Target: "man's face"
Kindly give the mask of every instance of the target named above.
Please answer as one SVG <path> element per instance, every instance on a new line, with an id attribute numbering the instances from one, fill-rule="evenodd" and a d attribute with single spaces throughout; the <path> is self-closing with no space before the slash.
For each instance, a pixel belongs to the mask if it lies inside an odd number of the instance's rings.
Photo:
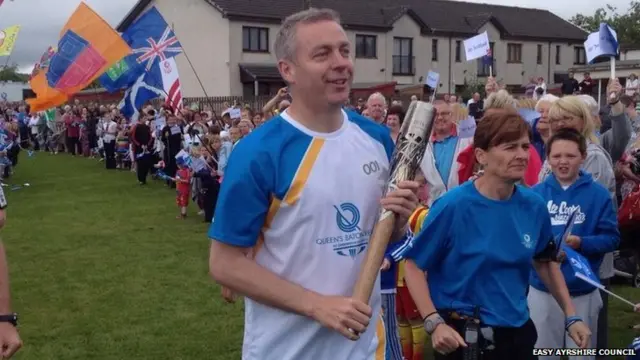
<path id="1" fill-rule="evenodd" d="M 446 134 L 450 132 L 452 128 L 451 113 L 451 107 L 449 104 L 442 102 L 435 104 L 436 113 L 436 117 L 434 123 L 434 132 L 438 134 Z"/>
<path id="2" fill-rule="evenodd" d="M 368 112 L 370 117 L 378 122 L 382 122 L 384 116 L 385 106 L 385 101 L 378 97 L 372 97 L 368 102 L 367 106 Z"/>
<path id="3" fill-rule="evenodd" d="M 473 96 L 474 101 L 476 101 L 476 102 L 480 100 L 480 94 L 478 93 L 474 93 Z"/>
<path id="4" fill-rule="evenodd" d="M 570 79 L 573 79 L 574 78 L 574 74 L 573 73 L 569 73 L 568 75 Z"/>
<path id="5" fill-rule="evenodd" d="M 342 27 L 334 21 L 322 21 L 317 23 L 307 24 L 297 24 L 296 29 L 296 40 L 295 52 L 293 61 L 285 60 L 280 62 L 280 68 L 287 82 L 291 83 L 296 96 L 303 96 L 312 101 L 329 105 L 340 106 L 348 99 L 353 75 L 353 65 L 350 55 L 350 43 Z"/>

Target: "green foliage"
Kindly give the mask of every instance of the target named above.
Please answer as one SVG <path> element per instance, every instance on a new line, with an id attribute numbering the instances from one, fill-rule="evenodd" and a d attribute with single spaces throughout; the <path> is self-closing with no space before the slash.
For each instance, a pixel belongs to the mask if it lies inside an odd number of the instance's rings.
<path id="1" fill-rule="evenodd" d="M 479 92 L 482 98 L 486 97 L 485 96 L 485 81 L 481 80 L 477 77 L 473 77 L 469 79 L 465 78 L 464 85 L 464 89 L 460 95 L 462 99 L 466 101 L 472 97 L 474 93 Z"/>
<path id="2" fill-rule="evenodd" d="M 629 44 L 640 45 L 640 0 L 632 0 L 627 11 L 619 12 L 617 8 L 611 5 L 607 5 L 603 8 L 597 9 L 594 14 L 590 15 L 578 14 L 569 19 L 570 22 L 580 27 L 589 32 L 594 32 L 598 30 L 600 23 L 606 23 L 612 27 L 617 33 L 619 43 L 624 44 Z"/>
<path id="3" fill-rule="evenodd" d="M 22 74 L 17 71 L 18 67 L 16 63 L 12 65 L 0 68 L 0 81 L 8 81 L 21 82 L 25 82 L 29 80 L 29 74 Z"/>

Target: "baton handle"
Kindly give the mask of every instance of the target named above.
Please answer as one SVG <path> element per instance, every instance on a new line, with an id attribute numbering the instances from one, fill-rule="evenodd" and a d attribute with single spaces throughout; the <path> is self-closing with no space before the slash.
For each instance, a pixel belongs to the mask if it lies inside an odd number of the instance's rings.
<path id="1" fill-rule="evenodd" d="M 368 303 L 377 279 L 384 257 L 386 250 L 396 224 L 396 214 L 391 212 L 390 216 L 384 217 L 376 223 L 369 241 L 368 247 L 365 254 L 365 258 L 362 263 L 358 279 L 355 285 L 353 293 L 354 298 L 364 303 Z"/>

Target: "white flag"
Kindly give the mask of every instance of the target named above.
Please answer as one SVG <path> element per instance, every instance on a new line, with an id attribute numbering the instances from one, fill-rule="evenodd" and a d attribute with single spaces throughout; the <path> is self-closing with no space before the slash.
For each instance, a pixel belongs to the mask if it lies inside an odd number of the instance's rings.
<path id="1" fill-rule="evenodd" d="M 162 78 L 164 90 L 167 95 L 166 102 L 173 110 L 181 108 L 183 104 L 182 99 L 181 88 L 177 66 L 175 59 L 173 57 L 161 62 L 160 63 Z"/>

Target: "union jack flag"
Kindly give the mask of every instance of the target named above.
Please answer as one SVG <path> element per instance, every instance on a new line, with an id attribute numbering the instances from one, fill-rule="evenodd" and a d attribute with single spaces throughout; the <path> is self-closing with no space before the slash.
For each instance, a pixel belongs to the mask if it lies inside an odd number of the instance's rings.
<path id="1" fill-rule="evenodd" d="M 146 40 L 150 46 L 137 48 L 132 51 L 135 54 L 142 54 L 137 57 L 136 61 L 141 64 L 146 63 L 145 67 L 146 71 L 150 71 L 151 67 L 158 61 L 162 61 L 175 56 L 183 51 L 181 46 L 172 30 L 167 26 L 159 40 L 157 41 L 152 37 L 148 37 Z"/>

